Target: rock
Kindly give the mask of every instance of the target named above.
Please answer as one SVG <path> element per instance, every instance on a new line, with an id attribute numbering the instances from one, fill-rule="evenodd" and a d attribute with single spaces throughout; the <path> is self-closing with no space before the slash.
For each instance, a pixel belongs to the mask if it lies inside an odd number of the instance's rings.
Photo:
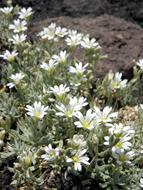
<path id="1" fill-rule="evenodd" d="M 123 72 L 124 76 L 129 79 L 132 77 L 132 69 L 134 62 L 133 60 L 137 60 L 143 57 L 143 29 L 137 25 L 112 16 L 105 15 L 95 18 L 81 17 L 83 18 L 60 17 L 48 18 L 42 21 L 34 23 L 32 29 L 32 33 L 39 32 L 44 26 L 48 26 L 52 22 L 56 22 L 57 25 L 66 27 L 70 29 L 75 29 L 85 34 L 89 34 L 97 39 L 103 50 L 103 54 L 107 54 L 108 58 L 103 62 L 98 63 L 96 66 L 96 77 L 103 77 L 110 70 L 114 71 L 114 72 L 118 71 Z"/>
<path id="2" fill-rule="evenodd" d="M 27 6 L 32 6 L 35 12 L 35 17 L 34 15 L 35 20 L 40 20 L 46 18 L 47 16 L 51 17 L 58 16 L 64 16 L 79 17 L 87 15 L 88 16 L 95 17 L 99 16 L 103 14 L 108 14 L 112 15 L 132 21 L 138 23 L 142 26 L 143 26 L 143 12 L 142 14 L 143 6 L 143 2 L 140 0 L 88 0 L 13 0 L 13 3 L 16 4 L 18 3 L 19 5 L 29 7 Z M 0 0 L 0 5 L 4 5 L 5 0 Z"/>

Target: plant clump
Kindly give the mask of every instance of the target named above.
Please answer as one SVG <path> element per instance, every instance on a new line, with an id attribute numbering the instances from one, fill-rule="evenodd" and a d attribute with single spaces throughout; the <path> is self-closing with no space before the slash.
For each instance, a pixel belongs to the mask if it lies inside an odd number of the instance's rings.
<path id="1" fill-rule="evenodd" d="M 106 56 L 101 55 L 101 48 L 96 39 L 75 30 L 70 30 L 57 26 L 56 23 L 52 23 L 37 34 L 35 40 L 30 40 L 27 30 L 29 26 L 30 17 L 34 13 L 31 8 L 27 8 L 13 7 L 10 3 L 8 6 L 0 9 L 0 16 L 1 20 L 0 27 L 1 34 L 0 39 L 3 48 L 0 51 L 0 66 L 1 76 L 0 99 L 0 158 L 2 161 L 9 158 L 14 155 L 16 157 L 13 166 L 8 168 L 13 174 L 11 185 L 16 188 L 33 189 L 40 189 L 45 183 L 50 190 L 51 179 L 64 175 L 65 182 L 69 175 L 82 176 L 86 176 L 96 182 L 98 188 L 103 189 L 137 190 L 143 187 L 143 176 L 142 171 L 143 155 L 142 146 L 143 106 L 142 102 L 134 100 L 134 93 L 137 89 L 139 83 L 143 72 L 142 59 L 138 61 L 134 67 L 134 77 L 129 81 L 123 78 L 121 72 L 113 73 L 111 70 L 102 80 L 95 80 L 94 72 L 96 63 L 103 59 Z M 84 62 L 81 62 L 75 54 L 76 50 L 80 50 L 84 57 Z M 53 183 L 51 188 L 61 189 Z"/>

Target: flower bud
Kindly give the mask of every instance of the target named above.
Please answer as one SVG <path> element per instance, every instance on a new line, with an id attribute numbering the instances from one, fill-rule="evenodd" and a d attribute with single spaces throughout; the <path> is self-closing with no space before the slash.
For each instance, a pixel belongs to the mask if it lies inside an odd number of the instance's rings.
<path id="1" fill-rule="evenodd" d="M 21 164 L 16 162 L 15 164 L 14 162 L 14 168 L 18 169 L 19 171 L 21 168 Z"/>
<path id="2" fill-rule="evenodd" d="M 0 140 L 0 150 L 4 144 L 3 140 Z"/>
<path id="3" fill-rule="evenodd" d="M 7 5 L 11 6 L 12 4 L 12 0 L 8 0 L 7 3 Z"/>
<path id="4" fill-rule="evenodd" d="M 32 157 L 30 156 L 26 156 L 21 160 L 23 161 L 23 165 L 27 168 L 31 166 L 32 164 Z"/>
<path id="5" fill-rule="evenodd" d="M 3 140 L 5 136 L 5 130 L 1 130 L 3 131 L 0 131 L 0 140 Z"/>
<path id="6" fill-rule="evenodd" d="M 92 142 L 93 144 L 97 144 L 98 143 L 98 139 L 96 135 L 97 134 L 93 134 L 92 138 Z"/>

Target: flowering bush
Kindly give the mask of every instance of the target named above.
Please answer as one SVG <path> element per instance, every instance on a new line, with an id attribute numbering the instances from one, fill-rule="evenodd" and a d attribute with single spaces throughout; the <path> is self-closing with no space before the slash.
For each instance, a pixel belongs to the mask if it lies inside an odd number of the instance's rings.
<path id="1" fill-rule="evenodd" d="M 1 25 L 1 29 L 2 34 L 0 38 L 2 44 L 1 55 L 1 77 L 0 100 L 0 156 L 2 160 L 15 155 L 16 159 L 12 168 L 9 168 L 13 173 L 12 185 L 17 188 L 36 189 L 49 182 L 58 175 L 64 174 L 65 178 L 72 173 L 75 175 L 87 175 L 91 178 L 96 181 L 100 189 L 139 189 L 143 186 L 142 177 L 142 169 L 143 155 L 141 147 L 142 143 L 142 130 L 143 120 L 142 115 L 143 105 L 139 102 L 134 101 L 133 93 L 140 81 L 143 71 L 143 61 L 139 60 L 134 68 L 134 76 L 132 80 L 128 81 L 122 78 L 122 73 L 115 73 L 109 72 L 103 80 L 95 80 L 94 74 L 95 64 L 103 58 L 100 52 L 101 48 L 96 39 L 73 30 L 62 28 L 53 23 L 46 27 L 37 35 L 35 40 L 30 41 L 27 30 L 30 17 L 33 13 L 31 8 L 25 9 L 8 5 L 10 7 L 0 8 L 0 17 L 4 19 Z M 129 117 L 129 121 L 124 119 L 124 109 L 126 105 L 134 105 L 138 104 L 136 107 L 138 119 L 135 120 Z M 78 49 L 83 54 L 84 60 L 83 64 L 75 54 Z"/>

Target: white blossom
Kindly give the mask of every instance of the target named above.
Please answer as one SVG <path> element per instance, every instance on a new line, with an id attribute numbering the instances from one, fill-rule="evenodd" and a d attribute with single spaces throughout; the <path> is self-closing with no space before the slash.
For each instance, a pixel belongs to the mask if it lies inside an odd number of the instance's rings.
<path id="1" fill-rule="evenodd" d="M 84 117 L 82 113 L 78 111 L 79 112 L 76 112 L 74 116 L 80 120 L 75 122 L 73 123 L 75 124 L 77 128 L 82 128 L 90 130 L 94 128 L 95 127 L 94 124 L 95 113 L 92 113 L 92 111 L 90 108 L 86 113 L 86 114 Z"/>
<path id="2" fill-rule="evenodd" d="M 13 88 L 16 84 L 17 86 L 25 76 L 23 73 L 15 73 L 17 74 L 12 74 L 10 78 L 13 82 L 8 83 L 7 85 L 9 88 Z"/>
<path id="3" fill-rule="evenodd" d="M 68 140 L 69 143 L 73 146 L 79 148 L 77 149 L 81 149 L 85 148 L 86 144 L 87 144 L 85 140 L 83 135 L 77 135 L 77 134 L 73 136 L 73 138 Z"/>
<path id="4" fill-rule="evenodd" d="M 68 104 L 66 105 L 62 104 L 56 105 L 56 108 L 60 111 L 55 114 L 59 116 L 73 117 L 73 116 L 75 113 L 76 112 L 80 110 L 89 103 L 86 102 L 86 98 L 81 97 L 79 98 L 75 97 L 71 97 Z"/>
<path id="5" fill-rule="evenodd" d="M 56 30 L 56 23 L 53 22 L 47 27 L 52 30 Z"/>
<path id="6" fill-rule="evenodd" d="M 63 37 L 67 35 L 68 33 L 67 29 L 65 28 L 57 27 L 55 33 L 58 37 Z"/>
<path id="7" fill-rule="evenodd" d="M 14 34 L 16 35 L 12 35 L 14 36 L 8 40 L 10 41 L 14 44 L 16 45 L 21 44 L 25 41 L 27 36 L 23 34 Z"/>
<path id="8" fill-rule="evenodd" d="M 112 153 L 113 157 L 122 162 L 125 162 L 129 164 L 131 163 L 130 159 L 131 161 L 135 156 L 135 152 L 131 150 L 132 151 L 124 152 L 120 152 L 119 154 L 114 152 L 113 151 L 113 155 Z"/>
<path id="9" fill-rule="evenodd" d="M 140 107 L 143 111 L 143 104 L 140 104 Z"/>
<path id="10" fill-rule="evenodd" d="M 125 136 L 121 138 L 112 148 L 112 152 L 115 154 L 121 154 L 125 152 L 125 151 L 129 151 L 131 149 L 132 145 L 129 141 L 130 139 L 130 137 L 129 136 Z"/>
<path id="11" fill-rule="evenodd" d="M 80 44 L 81 43 L 82 35 L 83 34 L 77 33 L 78 32 L 74 30 L 70 30 L 68 36 L 65 40 L 68 46 L 74 47 Z"/>
<path id="12" fill-rule="evenodd" d="M 114 118 L 117 118 L 118 114 L 118 112 L 115 112 L 111 113 L 112 109 L 113 108 L 108 106 L 104 107 L 103 111 L 102 111 L 96 106 L 94 106 L 94 110 L 96 115 L 95 117 L 97 122 L 100 124 L 102 123 L 106 125 L 109 123 L 111 123 Z"/>
<path id="13" fill-rule="evenodd" d="M 140 67 L 141 70 L 143 70 L 143 59 L 141 59 L 135 64 Z"/>
<path id="14" fill-rule="evenodd" d="M 10 61 L 8 62 L 12 62 L 16 59 L 15 58 L 18 54 L 15 50 L 11 52 L 8 50 L 7 49 L 3 55 L 0 55 L 0 57 L 1 57 L 5 60 Z"/>
<path id="15" fill-rule="evenodd" d="M 83 48 L 88 49 L 100 48 L 100 47 L 98 43 L 95 38 L 90 39 L 88 35 L 87 35 L 83 37 L 81 41 L 81 43 L 80 43 Z"/>
<path id="16" fill-rule="evenodd" d="M 119 138 L 125 135 L 130 135 L 130 137 L 136 132 L 130 127 L 132 126 L 125 126 L 121 123 L 118 124 L 114 123 L 116 124 L 111 124 L 109 129 L 109 133 L 112 135 L 113 135 L 118 138 Z"/>
<path id="17" fill-rule="evenodd" d="M 18 12 L 20 20 L 21 19 L 26 19 L 32 15 L 33 13 L 32 9 L 30 6 L 29 8 L 25 9 L 27 8 L 23 8 Z"/>
<path id="18" fill-rule="evenodd" d="M 50 143 L 49 145 L 44 148 L 44 149 L 46 153 L 47 154 L 44 154 L 40 157 L 43 158 L 45 160 L 49 161 L 53 161 L 54 160 L 59 156 L 60 152 L 60 148 L 54 148 L 56 149 L 52 148 L 52 146 Z"/>
<path id="19" fill-rule="evenodd" d="M 86 165 L 90 165 L 89 161 L 88 163 L 89 159 L 85 154 L 87 151 L 85 148 L 84 150 L 80 150 L 73 156 L 71 158 L 67 157 L 66 162 L 69 163 L 73 163 L 74 165 L 75 172 L 76 171 L 81 171 L 82 169 L 82 164 Z"/>
<path id="20" fill-rule="evenodd" d="M 52 58 L 54 60 L 58 63 L 64 63 L 62 64 L 66 63 L 67 59 L 69 55 L 66 51 L 67 50 L 63 51 L 60 51 L 59 55 L 53 55 Z"/>
<path id="21" fill-rule="evenodd" d="M 55 60 L 51 59 L 50 59 L 48 63 L 43 62 L 40 66 L 41 68 L 49 72 L 53 71 L 57 65 L 58 64 Z"/>
<path id="22" fill-rule="evenodd" d="M 13 7 L 3 7 L 5 8 L 0 8 L 0 12 L 5 13 L 3 14 L 8 15 L 13 11 Z"/>
<path id="23" fill-rule="evenodd" d="M 27 22 L 24 20 L 16 19 L 18 20 L 14 20 L 13 22 L 14 23 L 9 25 L 9 29 L 13 30 L 14 33 L 19 33 L 27 30 Z"/>
<path id="24" fill-rule="evenodd" d="M 118 73 L 113 74 L 111 71 L 108 75 L 108 79 L 110 82 L 109 86 L 111 89 L 112 90 L 121 89 L 126 87 L 127 85 L 127 80 L 126 79 L 122 80 L 122 73 L 116 72 Z"/>
<path id="25" fill-rule="evenodd" d="M 45 39 L 57 41 L 56 32 L 56 24 L 55 23 L 51 23 L 48 27 L 43 28 L 43 30 L 37 35 L 39 36 L 43 39 Z"/>
<path id="26" fill-rule="evenodd" d="M 88 64 L 83 65 L 82 62 L 77 63 L 76 61 L 75 66 L 76 67 L 70 66 L 69 68 L 69 72 L 73 74 L 82 75 L 83 75 L 84 71 L 85 72 L 88 65 Z"/>
<path id="27" fill-rule="evenodd" d="M 104 139 L 105 140 L 104 145 L 109 146 L 110 144 L 110 136 L 105 136 Z"/>
<path id="28" fill-rule="evenodd" d="M 29 116 L 34 117 L 41 119 L 48 113 L 46 111 L 48 110 L 48 106 L 45 107 L 45 106 L 40 103 L 42 102 L 36 102 L 38 101 L 34 102 L 33 106 L 27 105 L 26 107 L 27 115 L 31 115 Z"/>
<path id="29" fill-rule="evenodd" d="M 140 181 L 140 187 L 143 188 L 143 178 L 141 178 Z"/>
<path id="30" fill-rule="evenodd" d="M 69 87 L 68 87 L 65 85 L 62 84 L 58 86 L 56 84 L 54 87 L 50 87 L 50 88 L 51 91 L 49 91 L 53 93 L 57 96 L 61 96 L 70 91 Z"/>

